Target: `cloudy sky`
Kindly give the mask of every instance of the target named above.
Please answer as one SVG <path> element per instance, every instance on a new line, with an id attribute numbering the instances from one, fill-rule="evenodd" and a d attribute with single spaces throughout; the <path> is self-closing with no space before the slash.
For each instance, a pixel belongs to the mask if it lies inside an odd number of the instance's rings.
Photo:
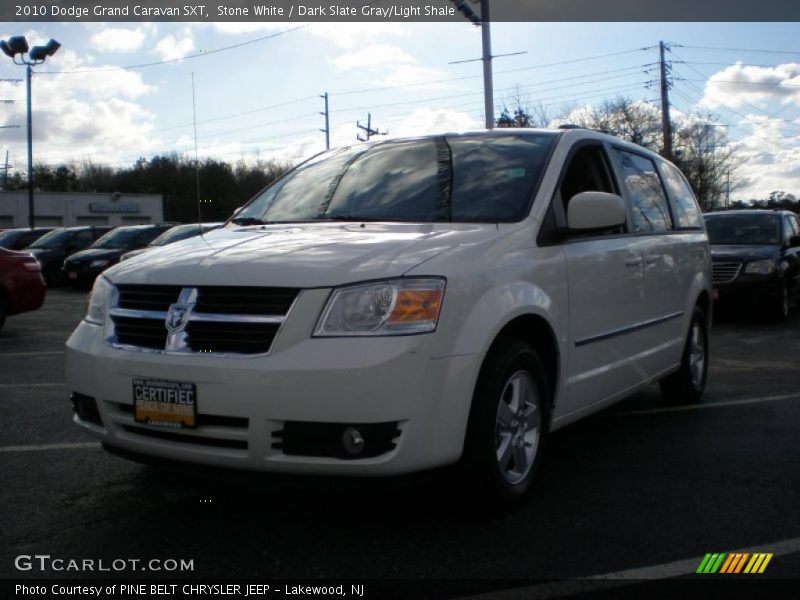
<path id="1" fill-rule="evenodd" d="M 87 160 L 118 164 L 165 152 L 194 153 L 191 74 L 195 79 L 199 154 L 232 161 L 274 157 L 294 160 L 324 149 L 321 93 L 330 93 L 332 146 L 354 143 L 357 119 L 364 123 L 370 111 L 374 126 L 393 135 L 478 128 L 483 124 L 481 63 L 448 64 L 480 55 L 480 31 L 469 24 L 343 24 L 241 23 L 193 24 L 77 24 L 45 23 L 13 26 L 0 22 L 0 38 L 23 33 L 35 44 L 54 37 L 64 45 L 54 58 L 38 68 L 34 78 L 34 159 L 54 164 Z M 655 64 L 659 39 L 672 43 L 673 107 L 679 113 L 712 113 L 746 160 L 739 173 L 751 183 L 733 197 L 763 197 L 777 188 L 800 194 L 800 23 L 734 24 L 591 24 L 495 23 L 492 32 L 494 54 L 527 52 L 495 60 L 495 100 L 498 112 L 515 95 L 556 115 L 566 105 L 583 106 L 622 94 L 658 105 Z M 0 125 L 20 124 L 20 129 L 0 129 L 0 162 L 8 149 L 12 166 L 25 170 L 24 84 L 0 82 L 0 104 Z M 24 71 L 7 60 L 0 62 L 0 78 L 23 78 Z"/>

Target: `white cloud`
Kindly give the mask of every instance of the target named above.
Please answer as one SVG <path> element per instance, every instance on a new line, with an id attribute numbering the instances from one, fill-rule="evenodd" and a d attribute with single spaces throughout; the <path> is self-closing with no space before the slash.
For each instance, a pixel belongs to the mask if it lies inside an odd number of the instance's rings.
<path id="1" fill-rule="evenodd" d="M 379 41 L 383 41 L 390 37 L 407 37 L 411 35 L 411 30 L 407 25 L 400 23 L 363 23 L 337 22 L 335 23 L 314 23 L 307 29 L 312 34 L 330 41 L 336 46 L 343 49 L 350 49 Z"/>
<path id="2" fill-rule="evenodd" d="M 746 66 L 737 63 L 712 75 L 706 83 L 704 97 L 700 103 L 711 108 L 722 107 L 738 108 L 749 103 L 763 104 L 771 100 L 775 100 L 800 104 L 800 63 L 787 63 L 771 67 Z"/>
<path id="3" fill-rule="evenodd" d="M 270 22 L 248 21 L 250 22 L 213 22 L 213 28 L 217 31 L 225 34 L 238 35 L 277 31 L 285 30 L 292 27 L 296 27 L 298 23 Z"/>
<path id="4" fill-rule="evenodd" d="M 95 33 L 91 36 L 89 41 L 91 46 L 98 50 L 105 52 L 132 52 L 140 48 L 144 43 L 146 36 L 145 31 L 141 28 L 131 29 L 107 27 Z"/>
<path id="5" fill-rule="evenodd" d="M 405 63 L 412 63 L 416 62 L 414 58 L 399 47 L 386 44 L 377 44 L 367 46 L 355 51 L 341 54 L 328 61 L 340 70 L 347 70 L 361 68 L 374 68 L 386 65 L 397 65 Z"/>
<path id="6" fill-rule="evenodd" d="M 168 34 L 161 39 L 155 46 L 154 51 L 162 60 L 173 60 L 181 58 L 189 54 L 196 49 L 195 47 L 191 29 L 187 28 L 180 34 Z"/>

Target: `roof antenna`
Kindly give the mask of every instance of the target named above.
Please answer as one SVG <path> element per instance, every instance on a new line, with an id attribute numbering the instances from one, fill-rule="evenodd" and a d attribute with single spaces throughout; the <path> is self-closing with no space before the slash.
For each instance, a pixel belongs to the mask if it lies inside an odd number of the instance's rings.
<path id="1" fill-rule="evenodd" d="M 200 230 L 200 234 L 202 237 L 202 220 L 201 211 L 200 188 L 199 163 L 197 138 L 196 117 L 195 87 L 194 78 L 194 72 L 191 73 L 192 91 L 193 125 L 194 135 L 195 164 L 196 178 L 197 213 L 198 219 L 198 226 Z"/>

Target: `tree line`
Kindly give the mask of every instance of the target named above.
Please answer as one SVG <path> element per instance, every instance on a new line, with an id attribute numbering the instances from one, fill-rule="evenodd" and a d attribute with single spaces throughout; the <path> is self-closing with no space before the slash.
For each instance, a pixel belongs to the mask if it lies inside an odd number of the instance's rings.
<path id="1" fill-rule="evenodd" d="M 89 161 L 54 166 L 40 163 L 33 166 L 33 178 L 36 191 L 81 192 L 106 192 L 162 194 L 164 198 L 164 215 L 166 221 L 191 222 L 198 219 L 197 184 L 197 173 L 194 160 L 179 154 L 173 153 L 138 159 L 132 166 L 114 167 Z M 263 188 L 281 176 L 292 166 L 288 163 L 258 160 L 253 165 L 240 160 L 233 164 L 224 161 L 207 158 L 199 163 L 200 207 L 203 221 L 218 221 L 227 219 L 235 210 Z M 11 190 L 27 190 L 27 178 L 19 172 L 7 178 L 5 188 Z"/>

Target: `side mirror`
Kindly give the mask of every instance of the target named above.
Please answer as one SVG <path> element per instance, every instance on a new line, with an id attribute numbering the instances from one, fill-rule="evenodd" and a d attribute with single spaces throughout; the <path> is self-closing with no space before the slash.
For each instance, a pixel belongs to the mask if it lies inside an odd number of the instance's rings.
<path id="1" fill-rule="evenodd" d="M 623 199 L 616 194 L 594 191 L 588 191 L 576 194 L 569 200 L 567 212 L 567 221 L 569 230 L 585 231 L 605 229 L 622 226 L 626 223 L 626 213 Z"/>
<path id="2" fill-rule="evenodd" d="M 800 235 L 795 235 L 790 238 L 789 243 L 789 247 L 800 247 Z"/>

